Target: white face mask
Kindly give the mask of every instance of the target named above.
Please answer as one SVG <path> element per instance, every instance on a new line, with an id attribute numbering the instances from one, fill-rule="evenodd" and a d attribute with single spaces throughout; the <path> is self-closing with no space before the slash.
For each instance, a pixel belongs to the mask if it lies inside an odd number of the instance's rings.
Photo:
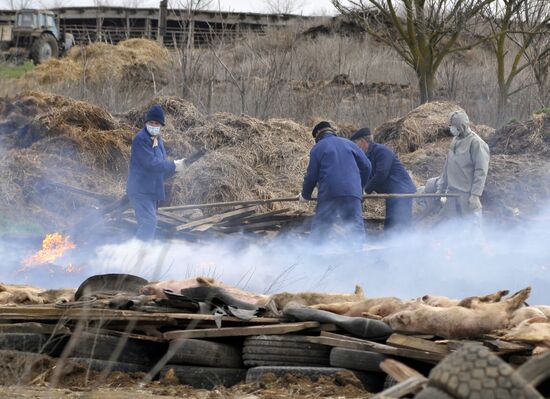
<path id="1" fill-rule="evenodd" d="M 161 128 L 160 126 L 152 126 L 148 124 L 146 124 L 146 128 L 148 132 L 151 136 L 157 136 L 160 134 Z"/>
<path id="2" fill-rule="evenodd" d="M 455 137 L 459 136 L 460 132 L 458 128 L 454 126 L 450 126 L 450 130 L 451 134 Z"/>

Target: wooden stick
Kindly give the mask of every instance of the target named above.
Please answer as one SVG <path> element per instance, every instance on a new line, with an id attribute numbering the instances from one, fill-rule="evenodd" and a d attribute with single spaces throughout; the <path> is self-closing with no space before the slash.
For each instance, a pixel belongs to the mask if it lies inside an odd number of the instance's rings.
<path id="1" fill-rule="evenodd" d="M 225 202 L 221 202 L 205 204 L 192 204 L 158 208 L 159 210 L 166 211 L 170 211 L 192 209 L 201 209 L 215 207 L 233 206 L 242 205 L 263 205 L 281 202 L 296 202 L 300 200 L 296 197 L 287 197 L 283 198 L 258 200 L 233 201 Z M 379 199 L 402 198 L 431 198 L 454 197 L 459 197 L 461 194 L 369 194 L 363 196 L 363 199 Z M 315 197 L 310 201 L 317 201 Z"/>

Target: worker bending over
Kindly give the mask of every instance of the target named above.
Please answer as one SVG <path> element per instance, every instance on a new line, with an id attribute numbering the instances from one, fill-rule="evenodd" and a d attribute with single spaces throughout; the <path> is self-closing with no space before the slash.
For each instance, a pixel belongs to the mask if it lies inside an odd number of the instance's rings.
<path id="1" fill-rule="evenodd" d="M 127 193 L 131 204 L 134 210 L 138 226 L 135 238 L 145 241 L 150 241 L 154 239 L 157 222 L 157 213 L 158 202 L 165 199 L 165 193 L 164 182 L 166 178 L 184 170 L 184 159 L 172 161 L 167 159 L 163 141 L 160 135 L 162 126 L 166 123 L 162 107 L 157 104 L 151 107 L 146 114 L 145 125 L 137 134 L 132 141 L 129 174 L 127 182 Z"/>
<path id="2" fill-rule="evenodd" d="M 321 241 L 329 238 L 332 230 L 341 228 L 341 233 L 346 234 L 346 239 L 362 243 L 365 233 L 362 212 L 362 194 L 371 172 L 371 164 L 361 149 L 349 140 L 337 136 L 334 130 L 328 122 L 324 121 L 314 127 L 312 133 L 316 143 L 311 150 L 309 164 L 304 178 L 302 190 L 298 197 L 301 201 L 311 200 L 313 190 L 317 186 L 318 191 L 315 215 L 311 226 L 312 236 Z"/>
<path id="3" fill-rule="evenodd" d="M 416 188 L 409 174 L 394 152 L 386 146 L 373 141 L 373 137 L 369 128 L 361 128 L 350 139 L 355 143 L 364 151 L 372 166 L 372 174 L 365 190 L 367 194 L 374 192 L 378 193 L 395 194 L 411 194 L 416 192 Z M 392 229 L 396 227 L 410 227 L 412 220 L 412 198 L 390 198 L 386 200 L 385 230 Z"/>

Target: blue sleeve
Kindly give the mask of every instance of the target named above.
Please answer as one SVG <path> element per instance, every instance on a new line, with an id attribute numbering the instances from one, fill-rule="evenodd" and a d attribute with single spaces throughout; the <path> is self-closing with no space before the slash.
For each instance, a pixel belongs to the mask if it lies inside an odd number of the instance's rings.
<path id="1" fill-rule="evenodd" d="M 375 160 L 376 168 L 373 175 L 366 188 L 366 192 L 369 194 L 377 190 L 377 188 L 381 186 L 387 178 L 390 172 L 394 160 L 394 156 L 389 150 L 385 149 L 380 149 L 373 154 Z"/>
<path id="2" fill-rule="evenodd" d="M 310 200 L 313 191 L 316 186 L 318 181 L 319 171 L 318 152 L 315 147 L 310 151 L 310 158 L 303 184 L 301 193 L 304 198 Z"/>
<path id="3" fill-rule="evenodd" d="M 361 187 L 364 188 L 368 184 L 372 169 L 372 166 L 369 160 L 366 156 L 364 152 L 358 147 L 354 148 L 353 152 L 355 160 L 359 169 L 361 180 Z"/>
<path id="4" fill-rule="evenodd" d="M 175 162 L 166 160 L 164 157 L 159 157 L 153 148 L 150 142 L 142 140 L 136 138 L 133 140 L 132 147 L 133 152 L 139 165 L 149 172 L 168 173 L 173 173 L 175 170 Z M 166 152 L 162 151 L 163 155 Z"/>

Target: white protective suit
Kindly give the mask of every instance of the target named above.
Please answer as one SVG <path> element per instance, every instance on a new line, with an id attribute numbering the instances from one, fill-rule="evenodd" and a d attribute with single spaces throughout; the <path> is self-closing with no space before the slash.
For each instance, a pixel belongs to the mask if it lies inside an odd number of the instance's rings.
<path id="1" fill-rule="evenodd" d="M 442 210 L 442 215 L 447 218 L 459 217 L 473 219 L 475 224 L 481 224 L 481 205 L 480 198 L 484 190 L 488 172 L 490 155 L 488 145 L 474 132 L 470 129 L 468 116 L 463 112 L 452 112 L 449 116 L 449 125 L 457 128 L 460 134 L 452 140 L 443 171 L 437 183 L 437 193 L 453 193 L 462 194 L 457 198 L 448 198 Z"/>

